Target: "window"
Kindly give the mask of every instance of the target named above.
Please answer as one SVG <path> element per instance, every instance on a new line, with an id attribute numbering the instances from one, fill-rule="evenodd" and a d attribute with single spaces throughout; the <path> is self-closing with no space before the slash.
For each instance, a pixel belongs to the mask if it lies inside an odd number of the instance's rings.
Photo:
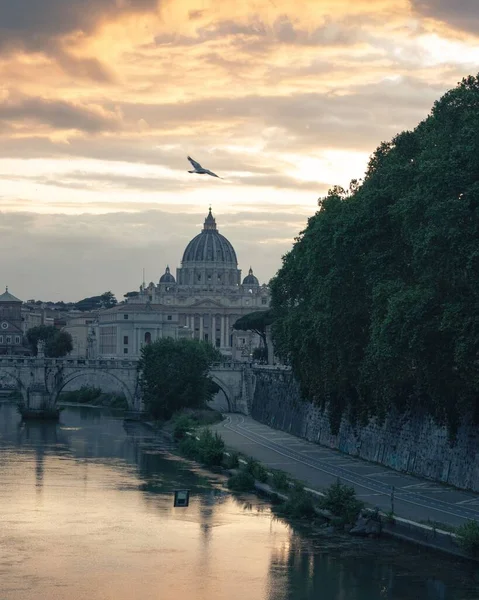
<path id="1" fill-rule="evenodd" d="M 124 320 L 128 320 L 129 316 L 128 314 L 124 314 L 123 316 Z"/>
<path id="2" fill-rule="evenodd" d="M 201 274 L 198 274 L 197 277 L 198 281 L 201 281 Z"/>
<path id="3" fill-rule="evenodd" d="M 11 336 L 6 336 L 6 343 L 9 344 L 10 344 L 12 340 Z"/>
<path id="4" fill-rule="evenodd" d="M 172 319 L 172 315 L 168 315 L 167 318 L 168 321 L 171 321 Z"/>
<path id="5" fill-rule="evenodd" d="M 128 348 L 124 348 L 123 350 L 124 354 L 128 354 Z"/>
<path id="6" fill-rule="evenodd" d="M 147 344 L 151 344 L 151 334 L 150 332 L 146 332 L 144 338 L 145 343 Z"/>
<path id="7" fill-rule="evenodd" d="M 3 335 L 0 335 L 0 344 L 3 344 Z"/>
<path id="8" fill-rule="evenodd" d="M 20 344 L 20 336 L 15 336 L 15 344 Z"/>
<path id="9" fill-rule="evenodd" d="M 216 338 L 216 347 L 219 348 L 221 344 L 220 343 L 220 338 Z"/>
<path id="10" fill-rule="evenodd" d="M 123 339 L 123 343 L 126 345 L 128 345 L 128 336 L 124 336 Z"/>
<path id="11" fill-rule="evenodd" d="M 204 334 L 204 340 L 207 341 L 208 341 L 208 334 L 206 334 L 208 333 Z"/>
<path id="12" fill-rule="evenodd" d="M 267 298 L 265 297 L 264 296 L 261 300 L 262 304 L 265 305 L 267 304 Z"/>

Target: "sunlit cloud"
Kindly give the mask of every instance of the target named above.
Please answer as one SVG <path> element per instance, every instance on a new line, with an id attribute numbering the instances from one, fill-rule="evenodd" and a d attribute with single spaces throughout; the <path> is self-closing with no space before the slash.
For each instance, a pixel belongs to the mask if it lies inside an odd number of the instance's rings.
<path id="1" fill-rule="evenodd" d="M 474 70 L 479 62 L 479 14 L 476 0 L 318 0 L 304 0 L 300 6 L 291 0 L 203 0 L 199 6 L 197 0 L 20 0 L 0 0 L 0 206 L 3 222 L 11 217 L 2 246 L 18 250 L 6 252 L 12 268 L 3 265 L 5 276 L 27 296 L 63 297 L 63 290 L 51 290 L 51 277 L 25 277 L 29 253 L 50 240 L 53 251 L 45 250 L 51 272 L 60 272 L 76 296 L 99 292 L 99 288 L 130 288 L 145 262 L 159 277 L 163 263 L 147 254 L 164 255 L 173 266 L 179 263 L 185 243 L 196 233 L 211 203 L 219 223 L 230 235 L 244 269 L 251 263 L 266 281 L 280 265 L 281 259 L 329 187 L 363 177 L 369 157 L 379 143 L 420 122 L 440 95 Z M 224 177 L 223 181 L 188 174 L 188 153 Z M 77 264 L 76 259 L 93 261 L 92 252 L 102 253 L 93 276 Z M 13 227 L 22 231 L 23 248 L 18 249 Z M 261 222 L 267 214 L 275 226 Z M 262 266 L 255 264 L 260 246 Z"/>

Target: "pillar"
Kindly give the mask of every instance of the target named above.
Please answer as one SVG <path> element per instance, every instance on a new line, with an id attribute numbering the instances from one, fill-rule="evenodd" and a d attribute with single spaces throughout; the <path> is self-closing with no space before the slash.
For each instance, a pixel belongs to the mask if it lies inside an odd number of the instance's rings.
<path id="1" fill-rule="evenodd" d="M 204 338 L 204 327 L 203 314 L 200 314 L 199 335 L 200 340 L 203 340 Z"/>
<path id="2" fill-rule="evenodd" d="M 223 347 L 224 347 L 224 339 L 225 321 L 225 317 L 223 314 L 221 317 L 220 336 L 220 346 Z"/>
<path id="3" fill-rule="evenodd" d="M 214 347 L 215 345 L 216 347 L 216 320 L 215 315 L 211 315 L 211 319 L 210 324 L 211 322 L 210 333 L 210 341 Z"/>

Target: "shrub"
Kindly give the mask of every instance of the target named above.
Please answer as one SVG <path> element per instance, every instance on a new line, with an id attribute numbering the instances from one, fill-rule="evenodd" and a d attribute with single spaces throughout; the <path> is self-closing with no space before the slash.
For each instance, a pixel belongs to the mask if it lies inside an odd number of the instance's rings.
<path id="1" fill-rule="evenodd" d="M 272 483 L 275 488 L 280 491 L 287 491 L 290 489 L 289 480 L 287 476 L 284 472 L 280 471 L 274 471 L 272 477 Z"/>
<path id="2" fill-rule="evenodd" d="M 176 440 L 181 440 L 185 437 L 187 433 L 192 432 L 195 428 L 196 424 L 193 419 L 186 415 L 182 414 L 177 417 L 174 421 L 174 426 L 173 435 Z"/>
<path id="3" fill-rule="evenodd" d="M 253 490 L 255 481 L 253 475 L 248 471 L 243 469 L 234 475 L 229 478 L 228 483 L 228 488 L 233 491 L 240 492 L 248 492 Z"/>
<path id="4" fill-rule="evenodd" d="M 356 494 L 354 488 L 343 484 L 338 480 L 336 483 L 331 485 L 326 491 L 326 495 L 321 501 L 321 507 L 330 511 L 334 516 L 339 517 L 345 523 L 354 523 L 360 511 L 365 505 L 356 498 Z"/>
<path id="5" fill-rule="evenodd" d="M 268 478 L 268 473 L 265 467 L 252 457 L 248 458 L 244 469 L 251 474 L 254 478 L 263 483 L 267 482 Z"/>
<path id="6" fill-rule="evenodd" d="M 278 508 L 278 512 L 283 516 L 288 517 L 293 519 L 314 518 L 316 514 L 313 502 L 311 497 L 306 491 L 293 490 L 290 494 L 288 500 L 286 501 Z"/>
<path id="7" fill-rule="evenodd" d="M 223 440 L 219 434 L 215 432 L 214 434 L 208 429 L 204 429 L 201 433 L 198 442 L 199 458 L 201 462 L 208 466 L 220 466 L 223 461 L 224 451 L 225 445 Z"/>
<path id="8" fill-rule="evenodd" d="M 199 450 L 198 441 L 195 437 L 191 436 L 186 436 L 180 441 L 179 445 L 179 449 L 181 453 L 188 458 L 193 459 L 198 459 Z"/>
<path id="9" fill-rule="evenodd" d="M 479 556 L 479 523 L 474 520 L 469 520 L 457 529 L 457 534 L 460 547 L 470 556 L 475 558 Z"/>
<path id="10" fill-rule="evenodd" d="M 237 469 L 239 466 L 239 453 L 235 452 L 231 452 L 228 456 L 225 456 L 224 464 L 227 469 Z"/>

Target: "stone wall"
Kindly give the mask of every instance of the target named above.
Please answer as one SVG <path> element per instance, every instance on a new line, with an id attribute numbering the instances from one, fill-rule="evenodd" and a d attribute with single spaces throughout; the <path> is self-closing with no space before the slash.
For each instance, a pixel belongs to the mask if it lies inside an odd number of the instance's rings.
<path id="1" fill-rule="evenodd" d="M 291 373 L 279 370 L 263 371 L 259 369 L 255 371 L 256 383 L 251 405 L 251 416 L 262 423 L 331 448 L 402 471 L 453 485 L 459 488 L 479 491 L 479 439 L 478 428 L 464 425 L 460 428 L 456 445 L 450 446 L 446 429 L 435 424 L 429 417 L 409 414 L 403 415 L 391 414 L 382 425 L 372 420 L 367 426 L 353 426 L 343 419 L 338 435 L 332 435 L 327 417 L 317 407 L 301 399 L 298 386 Z"/>

